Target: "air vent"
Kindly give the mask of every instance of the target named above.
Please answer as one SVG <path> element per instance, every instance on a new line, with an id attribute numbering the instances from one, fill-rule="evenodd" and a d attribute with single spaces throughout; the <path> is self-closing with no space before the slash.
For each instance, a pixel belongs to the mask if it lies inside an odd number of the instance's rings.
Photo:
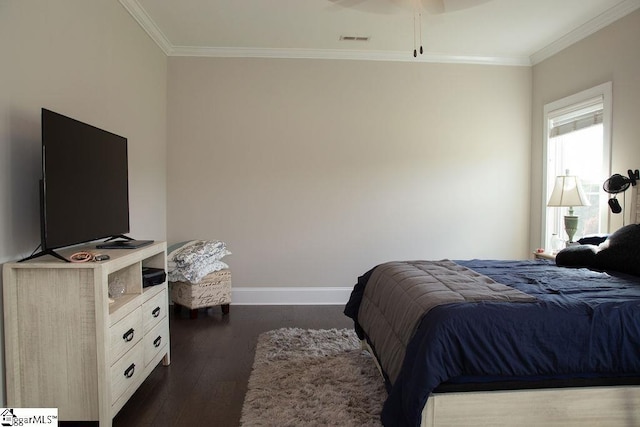
<path id="1" fill-rule="evenodd" d="M 347 36 L 343 35 L 339 37 L 340 41 L 351 41 L 364 42 L 369 41 L 370 37 L 368 36 Z"/>

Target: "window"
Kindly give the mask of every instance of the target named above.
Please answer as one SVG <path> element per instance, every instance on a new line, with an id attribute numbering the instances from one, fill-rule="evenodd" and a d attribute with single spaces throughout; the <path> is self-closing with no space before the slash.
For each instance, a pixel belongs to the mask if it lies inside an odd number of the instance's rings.
<path id="1" fill-rule="evenodd" d="M 610 176 L 610 144 L 611 100 L 612 86 L 609 82 L 544 106 L 545 128 L 543 187 L 543 214 L 542 241 L 545 247 L 551 247 L 551 238 L 554 233 L 566 240 L 563 219 L 569 208 L 547 207 L 547 202 L 552 191 L 556 176 L 568 174 L 579 176 L 583 189 L 589 200 L 591 206 L 575 207 L 574 212 L 579 218 L 578 230 L 575 239 L 588 234 L 605 233 L 608 229 L 608 196 L 601 190 L 603 181 Z"/>

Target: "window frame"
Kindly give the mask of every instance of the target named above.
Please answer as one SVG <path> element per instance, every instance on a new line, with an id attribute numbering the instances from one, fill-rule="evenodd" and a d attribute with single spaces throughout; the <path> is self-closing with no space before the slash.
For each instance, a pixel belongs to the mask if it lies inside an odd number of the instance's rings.
<path id="1" fill-rule="evenodd" d="M 543 108 L 543 142 L 542 165 L 542 198 L 540 232 L 540 247 L 545 247 L 551 236 L 547 236 L 546 223 L 547 225 L 547 201 L 550 195 L 547 183 L 547 162 L 549 146 L 549 125 L 552 118 L 557 116 L 562 112 L 578 106 L 593 98 L 602 97 L 603 103 L 603 114 L 602 118 L 603 132 L 603 154 L 602 167 L 603 175 L 611 176 L 611 134 L 612 112 L 612 82 L 610 81 L 549 103 L 545 104 Z M 607 208 L 601 204 L 600 214 L 603 226 L 605 232 L 609 230 L 610 224 L 609 216 Z"/>

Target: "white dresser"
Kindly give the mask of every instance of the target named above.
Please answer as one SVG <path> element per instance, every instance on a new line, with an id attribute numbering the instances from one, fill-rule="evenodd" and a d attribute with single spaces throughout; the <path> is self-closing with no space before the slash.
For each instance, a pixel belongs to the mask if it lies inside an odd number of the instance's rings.
<path id="1" fill-rule="evenodd" d="M 56 407 L 61 421 L 99 421 L 101 426 L 111 426 L 112 419 L 161 360 L 164 366 L 170 364 L 170 348 L 167 282 L 143 288 L 142 267 L 166 268 L 166 243 L 160 242 L 137 249 L 96 250 L 94 245 L 57 251 L 67 258 L 74 252 L 86 250 L 108 254 L 110 259 L 102 262 L 66 263 L 48 255 L 21 263 L 6 263 L 3 268 L 3 282 L 7 407 Z M 108 296 L 108 284 L 116 280 L 125 286 L 124 294 L 110 303 Z"/>

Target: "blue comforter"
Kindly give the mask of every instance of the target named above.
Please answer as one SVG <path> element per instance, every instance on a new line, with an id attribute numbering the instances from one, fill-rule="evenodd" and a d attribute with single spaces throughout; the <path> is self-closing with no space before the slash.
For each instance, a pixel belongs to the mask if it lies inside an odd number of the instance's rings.
<path id="1" fill-rule="evenodd" d="M 547 261 L 485 261 L 473 260 L 456 262 L 486 276 L 536 297 L 539 301 L 529 304 L 498 302 L 455 303 L 434 307 L 422 319 L 408 346 L 400 374 L 394 384 L 388 384 L 389 396 L 383 408 L 382 419 L 385 426 L 416 426 L 420 424 L 420 415 L 430 393 L 443 383 L 471 381 L 566 377 L 617 376 L 640 376 L 640 278 L 626 275 L 557 267 Z M 345 309 L 345 314 L 353 318 L 359 335 L 366 335 L 366 326 L 358 323 L 357 311 L 369 272 L 360 278 Z"/>

